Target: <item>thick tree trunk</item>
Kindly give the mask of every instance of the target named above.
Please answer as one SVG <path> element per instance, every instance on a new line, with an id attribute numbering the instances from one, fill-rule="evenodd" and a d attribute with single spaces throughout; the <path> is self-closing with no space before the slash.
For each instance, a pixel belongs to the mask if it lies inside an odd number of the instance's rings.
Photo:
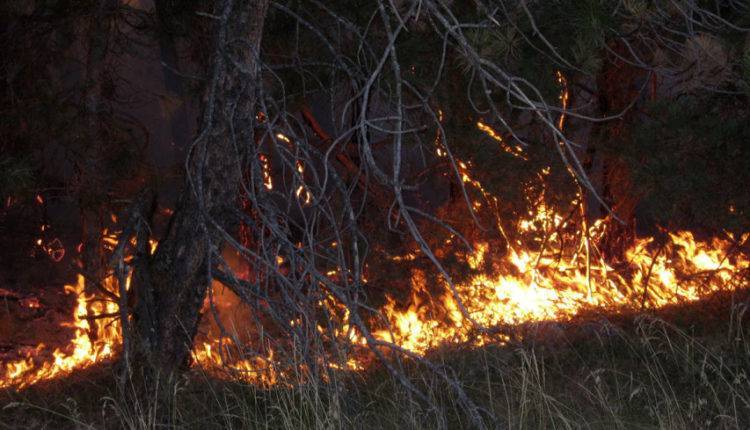
<path id="1" fill-rule="evenodd" d="M 167 234 L 160 242 L 156 252 L 147 264 L 137 267 L 133 285 L 137 301 L 134 312 L 135 328 L 132 357 L 136 366 L 164 375 L 173 373 L 188 364 L 193 340 L 200 318 L 200 310 L 210 283 L 209 269 L 211 252 L 220 250 L 221 234 L 212 222 L 224 229 L 231 224 L 230 207 L 236 203 L 241 175 L 242 148 L 254 144 L 252 132 L 255 119 L 257 84 L 259 78 L 258 54 L 268 0 L 218 0 L 214 14 L 217 18 L 212 63 L 203 103 L 204 114 L 198 137 L 194 141 L 188 164 L 188 177 L 183 195 L 170 223 Z"/>

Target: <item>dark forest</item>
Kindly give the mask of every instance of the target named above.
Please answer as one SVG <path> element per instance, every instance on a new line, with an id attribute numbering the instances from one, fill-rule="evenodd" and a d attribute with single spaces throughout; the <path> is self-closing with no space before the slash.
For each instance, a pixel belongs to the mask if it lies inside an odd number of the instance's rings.
<path id="1" fill-rule="evenodd" d="M 0 3 L 0 235 L 0 428 L 448 428 L 739 429 L 750 427 L 750 216 L 750 2 L 737 0 L 8 0 Z"/>

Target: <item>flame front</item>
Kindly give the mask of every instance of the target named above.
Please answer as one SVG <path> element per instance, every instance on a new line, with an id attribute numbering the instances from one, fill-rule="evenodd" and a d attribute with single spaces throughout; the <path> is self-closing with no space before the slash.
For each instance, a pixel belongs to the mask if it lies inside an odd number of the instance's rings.
<path id="1" fill-rule="evenodd" d="M 512 222 L 514 234 L 502 253 L 492 253 L 493 243 L 488 240 L 472 244 L 472 250 L 459 256 L 471 268 L 471 273 L 452 287 L 442 278 L 431 277 L 413 264 L 420 251 L 393 257 L 392 264 L 412 264 L 410 298 L 405 304 L 389 295 L 380 311 L 388 325 L 372 321 L 374 340 L 394 343 L 404 349 L 421 354 L 446 343 L 460 343 L 479 346 L 492 342 L 503 342 L 505 338 L 487 329 L 548 320 L 565 321 L 588 309 L 605 309 L 611 312 L 627 309 L 655 308 L 697 300 L 713 292 L 734 290 L 746 286 L 750 260 L 738 250 L 750 235 L 734 236 L 730 234 L 699 241 L 690 231 L 669 232 L 661 241 L 653 237 L 635 238 L 616 261 L 609 261 L 599 249 L 611 220 L 602 219 L 590 224 L 583 215 L 577 225 L 554 209 L 538 203 L 536 210 Z M 44 343 L 22 358 L 4 364 L 4 374 L 0 374 L 0 388 L 11 387 L 22 388 L 41 381 L 63 376 L 113 357 L 122 346 L 117 304 L 84 291 L 84 279 L 79 276 L 77 284 L 65 289 L 77 299 L 71 321 L 74 337 L 66 347 L 46 353 Z M 261 345 L 262 352 L 250 357 L 231 357 L 231 341 L 219 338 L 196 344 L 193 353 L 194 363 L 211 371 L 229 367 L 231 375 L 249 382 L 267 385 L 283 383 L 287 377 L 271 345 Z M 471 202 L 470 211 L 498 211 L 499 199 L 487 191 L 471 173 L 471 163 L 454 159 L 462 184 L 478 192 L 481 198 Z M 359 346 L 368 344 L 363 335 L 350 325 L 348 310 L 330 296 L 318 304 L 343 315 L 331 336 Z M 525 160 L 524 148 L 508 146 L 499 132 L 480 120 L 475 126 L 501 146 L 501 150 Z M 562 132 L 569 101 L 566 77 L 557 73 L 562 111 L 556 125 Z M 328 368 L 362 370 L 369 361 L 368 357 L 346 357 L 343 364 L 327 363 Z M 303 185 L 304 164 L 298 163 L 299 184 L 294 194 L 306 205 L 314 198 Z M 266 189 L 273 190 L 269 159 L 260 154 L 263 183 Z M 116 281 L 110 277 L 104 280 L 104 289 L 117 295 Z M 436 141 L 436 155 L 441 158 L 449 157 L 449 152 Z M 580 191 L 570 205 L 583 208 Z M 334 270 L 327 273 L 333 281 L 342 274 Z M 497 227 L 507 239 L 502 222 L 498 218 Z M 538 174 L 542 182 L 549 173 L 548 168 Z M 451 236 L 444 244 L 447 250 L 453 246 Z M 290 142 L 281 133 L 277 138 Z M 285 263 L 280 255 L 278 265 Z"/>
<path id="2" fill-rule="evenodd" d="M 479 273 L 456 285 L 456 289 L 472 320 L 487 328 L 550 320 L 565 321 L 588 309 L 603 308 L 614 312 L 642 307 L 659 308 L 667 305 L 695 301 L 713 292 L 735 290 L 743 285 L 740 275 L 750 267 L 750 261 L 744 256 L 728 257 L 736 242 L 747 240 L 748 236 L 725 240 L 714 238 L 709 241 L 698 241 L 689 230 L 671 233 L 659 251 L 650 251 L 654 238 L 639 238 L 626 252 L 628 262 L 616 270 L 601 260 L 587 269 L 580 261 L 580 254 L 562 256 L 525 249 L 511 249 L 503 258 L 487 262 L 488 243 L 478 243 L 466 258 L 473 270 L 490 264 L 501 269 L 497 274 Z M 445 343 L 460 343 L 485 344 L 489 339 L 468 321 L 459 310 L 457 299 L 446 285 L 442 286 L 441 312 L 437 312 L 434 308 L 421 305 L 428 289 L 424 273 L 414 268 L 412 278 L 412 295 L 409 308 L 403 309 L 391 298 L 383 310 L 391 325 L 390 329 L 376 332 L 376 338 L 395 343 L 414 352 L 423 353 Z"/>
<path id="3" fill-rule="evenodd" d="M 5 363 L 5 374 L 0 375 L 0 389 L 12 386 L 20 388 L 42 381 L 68 375 L 77 370 L 84 369 L 113 357 L 121 342 L 121 335 L 118 321 L 109 315 L 115 315 L 119 308 L 113 301 L 97 300 L 95 296 L 84 292 L 84 277 L 79 275 L 75 285 L 65 285 L 65 293 L 76 296 L 76 304 L 70 323 L 63 324 L 73 329 L 74 336 L 66 347 L 47 353 L 45 344 L 40 344 L 23 358 Z M 116 291 L 114 278 L 107 278 L 102 286 L 111 292 Z"/>
<path id="4" fill-rule="evenodd" d="M 734 290 L 743 286 L 743 275 L 750 267 L 750 261 L 742 254 L 730 255 L 737 244 L 747 240 L 748 236 L 697 240 L 689 230 L 668 233 L 667 240 L 657 246 L 654 237 L 639 238 L 624 252 L 628 260 L 616 269 L 600 258 L 587 269 L 579 252 L 563 255 L 516 246 L 501 257 L 490 258 L 489 243 L 479 243 L 463 257 L 475 274 L 454 286 L 473 321 L 484 327 L 507 326 L 546 320 L 567 320 L 588 309 L 603 308 L 614 311 L 648 306 L 654 308 L 697 300 L 713 292 Z M 114 317 L 118 311 L 116 303 L 84 292 L 84 278 L 79 275 L 77 284 L 64 287 L 66 292 L 76 296 L 76 304 L 70 324 L 75 336 L 66 347 L 46 353 L 46 346 L 41 344 L 23 358 L 4 363 L 4 374 L 0 375 L 0 388 L 13 387 L 22 388 L 38 382 L 68 375 L 114 357 L 121 347 L 120 323 Z M 460 310 L 456 297 L 444 282 L 437 300 L 427 303 L 428 278 L 421 269 L 412 269 L 411 298 L 405 307 L 390 296 L 381 311 L 391 326 L 373 332 L 375 339 L 394 343 L 405 349 L 421 354 L 446 343 L 463 343 L 477 346 L 504 340 L 476 329 Z M 247 381 L 264 385 L 273 385 L 283 380 L 285 375 L 278 365 L 271 346 L 265 348 L 266 353 L 249 358 L 228 356 L 227 340 L 213 339 L 196 345 L 193 354 L 195 364 L 207 369 L 218 369 L 231 362 L 231 375 Z M 344 326 L 338 334 L 346 333 L 352 343 L 364 345 L 363 336 Z M 540 233 L 533 228 L 541 223 L 521 219 L 517 224 L 519 230 L 527 229 L 532 236 Z M 601 221 L 591 225 L 589 233 L 592 238 L 600 238 L 607 224 Z M 354 358 L 347 359 L 346 367 L 351 370 L 364 369 L 367 360 Z M 417 254 L 394 257 L 394 264 L 413 261 Z M 104 280 L 104 287 L 114 294 L 116 285 L 112 277 Z M 562 219 L 551 210 L 545 214 L 556 223 Z M 559 240 L 554 232 L 548 243 Z M 484 271 L 490 265 L 494 270 Z"/>

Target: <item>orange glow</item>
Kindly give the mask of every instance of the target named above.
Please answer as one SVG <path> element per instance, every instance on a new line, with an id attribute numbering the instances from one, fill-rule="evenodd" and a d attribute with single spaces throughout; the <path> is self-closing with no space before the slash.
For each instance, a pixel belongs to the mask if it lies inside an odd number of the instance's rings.
<path id="1" fill-rule="evenodd" d="M 295 195 L 298 200 L 301 200 L 304 205 L 309 205 L 312 201 L 313 198 L 311 192 L 305 187 L 304 182 L 304 176 L 305 168 L 304 163 L 298 160 L 296 163 L 296 169 L 298 174 L 298 178 L 302 184 L 298 186 L 295 191 Z"/>
<path id="2" fill-rule="evenodd" d="M 615 312 L 625 309 L 654 308 L 697 300 L 712 292 L 733 290 L 744 285 L 740 274 L 750 268 L 750 260 L 741 254 L 732 255 L 733 244 L 747 240 L 749 235 L 699 240 L 689 231 L 677 231 L 668 234 L 659 245 L 654 237 L 636 238 L 624 252 L 625 260 L 615 266 L 600 256 L 593 258 L 588 268 L 579 248 L 562 247 L 561 242 L 570 238 L 559 232 L 570 226 L 557 211 L 542 206 L 515 222 L 515 230 L 527 239 L 516 242 L 500 255 L 492 252 L 490 242 L 478 241 L 472 251 L 459 256 L 472 271 L 467 278 L 454 284 L 458 295 L 472 319 L 482 326 L 492 327 L 547 320 L 563 321 L 594 307 Z M 401 347 L 420 354 L 447 343 L 460 343 L 477 346 L 506 340 L 502 335 L 489 335 L 476 330 L 459 309 L 458 302 L 445 281 L 418 268 L 412 268 L 410 298 L 405 304 L 389 296 L 380 311 L 389 323 L 387 327 L 373 319 L 373 334 L 376 340 L 393 342 Z M 0 388 L 11 387 L 22 388 L 40 381 L 60 377 L 114 357 L 121 345 L 120 323 L 113 317 L 90 319 L 86 316 L 117 315 L 117 303 L 84 293 L 84 280 L 80 276 L 76 285 L 66 286 L 65 291 L 76 296 L 76 306 L 69 325 L 75 333 L 68 345 L 50 352 L 43 343 L 21 358 L 4 364 L 4 373 L 0 375 Z M 217 338 L 195 344 L 193 356 L 196 365 L 217 376 L 227 376 L 267 386 L 284 382 L 292 374 L 278 360 L 271 345 L 266 345 L 261 352 L 249 357 L 232 352 L 234 344 L 227 339 Z M 330 296 L 319 304 L 340 316 L 331 337 L 359 346 L 366 345 L 366 340 L 348 321 L 348 311 Z M 343 363 L 326 363 L 332 369 L 361 370 L 367 366 L 368 356 L 351 356 Z M 607 230 L 608 220 L 600 220 L 589 225 L 588 233 L 595 246 Z M 419 250 L 390 258 L 395 264 L 409 264 L 419 256 Z M 110 277 L 103 282 L 105 288 L 116 295 L 116 281 Z M 114 234 L 105 235 L 105 243 L 112 247 Z M 343 275 L 334 269 L 328 275 L 334 280 Z M 541 246 L 538 239 L 546 235 L 548 246 Z M 467 185 L 475 184 L 466 171 Z M 278 265 L 285 263 L 283 257 L 278 256 Z M 39 303 L 29 302 L 25 306 L 34 307 Z M 324 327 L 319 326 L 318 331 L 325 333 Z"/>
<path id="3" fill-rule="evenodd" d="M 559 95 L 559 99 L 561 103 L 562 112 L 558 120 L 558 129 L 563 130 L 566 118 L 566 111 L 569 105 L 570 98 L 570 94 L 567 85 L 567 80 L 563 74 L 559 70 L 556 73 L 557 82 L 563 89 Z"/>
<path id="4" fill-rule="evenodd" d="M 273 183 L 272 179 L 271 174 L 270 164 L 267 156 L 263 154 L 259 154 L 259 160 L 261 163 L 263 182 L 264 187 L 268 190 L 273 190 Z"/>
<path id="5" fill-rule="evenodd" d="M 734 241 L 715 238 L 707 241 L 696 240 L 691 232 L 679 231 L 669 234 L 661 252 L 657 254 L 650 245 L 655 241 L 650 237 L 638 239 L 626 252 L 627 267 L 616 270 L 601 259 L 587 269 L 582 258 L 575 252 L 562 256 L 531 249 L 512 249 L 503 257 L 487 261 L 488 243 L 476 243 L 474 252 L 465 256 L 471 269 L 479 269 L 488 263 L 501 269 L 496 273 L 479 273 L 456 285 L 459 296 L 473 320 L 483 326 L 514 325 L 528 322 L 570 319 L 587 308 L 607 308 L 614 312 L 626 309 L 638 309 L 642 303 L 651 308 L 697 300 L 712 292 L 735 289 L 742 285 L 736 275 L 750 266 L 750 261 L 745 257 L 726 258 Z M 459 311 L 458 303 L 447 286 L 443 284 L 439 309 L 422 306 L 421 302 L 427 290 L 427 281 L 423 272 L 414 268 L 412 272 L 412 295 L 409 306 L 405 309 L 392 298 L 382 310 L 390 322 L 390 329 L 376 332 L 377 339 L 390 341 L 415 352 L 423 353 L 446 342 L 470 342 L 476 345 L 483 345 L 488 339 L 477 333 Z M 593 237 L 601 237 L 601 223 L 596 223 L 590 232 Z M 747 236 L 735 240 L 747 240 Z"/>
<path id="6" fill-rule="evenodd" d="M 55 238 L 45 244 L 42 238 L 36 240 L 36 244 L 55 262 L 60 262 L 64 258 L 65 254 L 65 249 L 62 243 L 59 238 Z"/>
<path id="7" fill-rule="evenodd" d="M 232 351 L 236 350 L 231 342 L 227 345 L 226 339 L 223 345 L 221 341 L 217 339 L 210 342 L 204 342 L 195 346 L 192 354 L 194 362 L 210 373 L 220 377 L 226 375 L 247 382 L 265 386 L 275 385 L 279 382 L 279 378 L 285 374 L 276 368 L 273 350 L 269 348 L 267 355 L 258 355 L 252 358 L 244 357 L 232 357 Z"/>
<path id="8" fill-rule="evenodd" d="M 418 355 L 445 344 L 456 343 L 477 346 L 507 341 L 507 335 L 480 330 L 549 320 L 566 321 L 594 307 L 614 313 L 691 302 L 719 291 L 731 291 L 748 286 L 745 279 L 750 261 L 735 245 L 750 239 L 750 234 L 697 238 L 691 231 L 672 231 L 661 237 L 637 237 L 616 257 L 606 257 L 601 250 L 612 219 L 606 218 L 590 222 L 582 216 L 571 218 L 564 209 L 545 206 L 544 199 L 532 198 L 531 188 L 523 188 L 530 200 L 537 202 L 534 209 L 511 220 L 498 220 L 499 198 L 485 189 L 468 162 L 454 158 L 460 182 L 477 198 L 469 202 L 472 211 L 493 217 L 506 242 L 490 237 L 474 240 L 471 248 L 455 255 L 467 268 L 451 287 L 440 274 L 416 267 L 422 251 L 417 247 L 387 259 L 395 265 L 403 265 L 410 277 L 408 300 L 389 294 L 379 311 L 383 318 L 367 320 L 375 340 L 393 343 Z M 47 353 L 44 343 L 18 360 L 5 363 L 0 378 L 0 387 L 22 387 L 61 376 L 113 357 L 121 345 L 120 322 L 113 317 L 90 319 L 86 316 L 118 315 L 117 303 L 84 292 L 84 280 L 80 276 L 76 285 L 64 287 L 67 293 L 76 295 L 77 304 L 69 324 L 75 335 L 67 346 Z M 248 353 L 224 337 L 196 341 L 192 354 L 195 365 L 217 376 L 227 376 L 263 386 L 288 383 L 302 369 L 286 367 L 277 347 L 263 340 Z M 359 352 L 368 343 L 363 334 L 351 324 L 349 310 L 328 293 L 316 305 L 330 316 L 330 325 L 317 324 L 314 328 L 327 339 L 350 344 Z M 363 352 L 324 363 L 329 369 L 356 371 L 365 369 L 372 357 Z M 497 131 L 480 121 L 475 126 L 500 144 L 503 150 L 524 159 L 523 148 L 508 146 Z M 562 132 L 570 99 L 565 77 L 559 71 L 556 76 L 561 88 L 560 100 L 562 111 L 556 125 Z M 260 154 L 264 187 L 273 189 L 269 159 Z M 326 273 L 332 283 L 353 277 L 341 268 L 326 268 Z M 443 256 L 453 251 L 457 238 L 453 235 L 436 246 Z M 307 204 L 312 198 L 301 179 L 294 195 Z M 104 230 L 104 247 L 111 250 L 116 246 L 116 236 Z M 294 259 L 276 256 L 276 264 L 291 272 Z M 537 174 L 544 195 L 544 182 L 552 170 L 546 166 Z M 111 276 L 102 283 L 113 294 L 117 294 L 117 283 Z M 436 137 L 435 150 L 438 157 L 449 156 Z M 579 208 L 583 193 L 579 192 L 567 206 Z M 325 245 L 335 249 L 346 244 L 333 241 Z M 305 165 L 297 163 L 297 174 L 303 177 Z M 298 328 L 302 320 L 291 320 L 289 325 Z M 277 138 L 289 143 L 287 136 L 279 134 Z M 211 306 L 206 299 L 204 312 Z M 29 301 L 27 307 L 39 306 Z M 461 310 L 462 303 L 469 318 Z"/>
<path id="9" fill-rule="evenodd" d="M 476 125 L 479 130 L 483 132 L 494 140 L 500 144 L 500 148 L 505 152 L 509 154 L 527 161 L 528 157 L 523 153 L 523 149 L 520 145 L 516 145 L 512 146 L 508 145 L 499 133 L 495 129 L 481 121 L 478 121 Z M 442 157 L 442 150 L 438 149 L 438 155 Z"/>
<path id="10" fill-rule="evenodd" d="M 0 375 L 0 388 L 13 387 L 22 388 L 40 381 L 52 379 L 71 374 L 75 370 L 86 368 L 104 360 L 112 358 L 121 341 L 120 324 L 111 317 L 88 319 L 88 316 L 115 314 L 119 308 L 114 302 L 98 300 L 93 302 L 94 296 L 84 293 L 84 278 L 79 275 L 76 285 L 65 285 L 65 292 L 76 296 L 76 305 L 70 323 L 64 325 L 73 329 L 74 336 L 66 347 L 56 349 L 50 353 L 46 353 L 46 344 L 40 344 L 32 351 L 25 354 L 25 357 L 4 363 L 4 374 Z M 103 283 L 104 288 L 114 292 L 115 282 L 113 278 L 107 278 Z"/>

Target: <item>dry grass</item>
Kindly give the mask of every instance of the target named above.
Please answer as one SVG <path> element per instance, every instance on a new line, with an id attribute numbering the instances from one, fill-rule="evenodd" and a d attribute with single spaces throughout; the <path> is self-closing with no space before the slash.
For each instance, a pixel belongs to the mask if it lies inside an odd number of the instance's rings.
<path id="1" fill-rule="evenodd" d="M 710 302 L 669 310 L 656 316 L 603 318 L 591 315 L 571 324 L 542 324 L 521 328 L 523 342 L 474 350 L 447 349 L 433 353 L 432 360 L 449 367 L 475 401 L 496 418 L 497 428 L 560 429 L 627 429 L 750 428 L 750 343 L 746 332 L 748 325 L 747 298 L 737 301 L 735 296 L 721 296 Z M 117 428 L 136 429 L 179 428 L 211 429 L 267 428 L 271 429 L 338 428 L 469 428 L 468 421 L 443 381 L 415 364 L 406 369 L 412 380 L 432 399 L 435 409 L 417 400 L 380 369 L 324 384 L 310 382 L 293 387 L 265 390 L 243 384 L 214 380 L 196 373 L 148 392 L 134 392 L 131 385 L 118 386 L 108 369 L 99 369 L 67 380 L 21 392 L 0 393 L 0 428 Z"/>

